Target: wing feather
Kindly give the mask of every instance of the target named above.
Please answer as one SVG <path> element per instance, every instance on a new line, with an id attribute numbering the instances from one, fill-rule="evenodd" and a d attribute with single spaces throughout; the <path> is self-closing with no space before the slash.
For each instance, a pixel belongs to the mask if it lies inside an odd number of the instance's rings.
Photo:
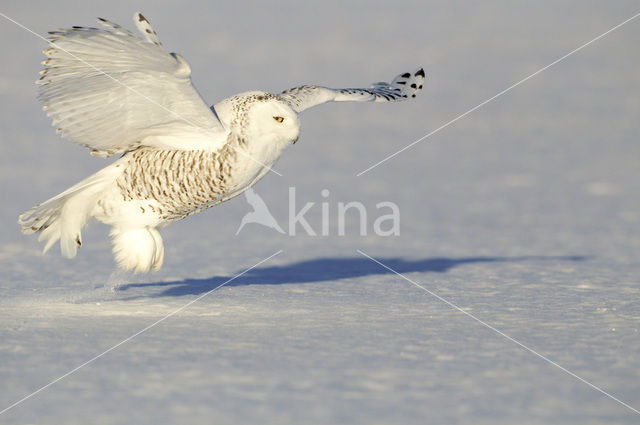
<path id="1" fill-rule="evenodd" d="M 332 101 L 370 101 L 379 102 L 400 101 L 410 98 L 414 98 L 423 87 L 425 76 L 424 70 L 420 68 L 412 72 L 406 72 L 395 77 L 391 83 L 381 82 L 375 83 L 369 88 L 351 88 L 335 89 L 312 85 L 305 85 L 286 90 L 280 94 L 281 98 L 288 103 L 291 108 L 299 112 L 320 104 Z"/>
<path id="2" fill-rule="evenodd" d="M 191 69 L 185 60 L 177 53 L 168 53 L 162 46 L 154 30 L 141 14 L 135 13 L 134 19 L 144 38 L 140 37 L 116 24 L 99 17 L 103 28 L 77 27 L 52 31 L 49 38 L 52 46 L 44 50 L 46 57 L 39 81 L 39 97 L 58 132 L 68 139 L 91 149 L 93 154 L 107 156 L 129 150 L 140 145 L 169 147 L 175 149 L 218 148 L 224 144 L 228 132 L 211 109 L 206 105 L 190 81 Z M 163 130 L 161 141 L 157 130 L 160 126 Z"/>

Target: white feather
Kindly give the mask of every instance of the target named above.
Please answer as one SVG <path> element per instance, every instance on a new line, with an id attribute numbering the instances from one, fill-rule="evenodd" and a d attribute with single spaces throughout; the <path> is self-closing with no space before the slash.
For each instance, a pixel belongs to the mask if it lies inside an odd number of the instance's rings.
<path id="1" fill-rule="evenodd" d="M 144 273 L 152 270 L 158 270 L 162 265 L 164 257 L 164 249 L 161 236 L 155 228 L 145 227 L 141 228 L 125 229 L 117 227 L 113 227 L 110 233 L 113 241 L 113 252 L 118 265 L 122 268 L 128 270 L 134 270 L 135 273 Z"/>
<path id="2" fill-rule="evenodd" d="M 112 184 L 116 175 L 120 173 L 120 169 L 114 164 L 105 168 L 56 196 L 32 208 L 19 216 L 18 222 L 22 227 L 22 234 L 31 234 L 40 231 L 39 241 L 47 241 L 42 253 L 46 253 L 59 239 L 62 254 L 68 258 L 74 258 L 77 252 L 77 248 L 82 243 L 81 231 L 91 218 L 94 207 L 97 199 L 104 190 Z"/>
<path id="3" fill-rule="evenodd" d="M 105 28 L 76 28 L 52 32 L 50 39 L 52 46 L 44 51 L 48 58 L 39 81 L 39 96 L 59 133 L 73 142 L 86 146 L 103 156 L 124 152 L 141 144 L 156 146 L 156 139 L 150 137 L 154 126 L 181 122 L 177 128 L 170 125 L 164 126 L 162 147 L 170 146 L 174 149 L 194 149 L 206 144 L 211 149 L 218 149 L 224 144 L 228 132 L 198 94 L 190 81 L 191 70 L 187 62 L 178 54 L 166 52 L 154 33 L 146 32 L 148 22 L 145 18 L 141 30 L 146 38 L 141 38 L 106 20 L 100 20 Z M 195 140 L 201 140 L 194 145 L 190 143 Z M 184 133 L 191 133 L 187 138 Z"/>
<path id="4" fill-rule="evenodd" d="M 401 101 L 410 98 L 415 98 L 418 92 L 422 89 L 425 77 L 424 69 L 420 68 L 412 72 L 407 72 L 396 76 L 391 83 L 381 82 L 372 84 L 370 88 L 348 88 L 336 89 L 313 85 L 304 85 L 283 91 L 280 95 L 296 112 L 301 112 L 311 107 L 333 101 L 337 102 L 348 101 L 368 102 L 372 101 L 378 102 Z"/>

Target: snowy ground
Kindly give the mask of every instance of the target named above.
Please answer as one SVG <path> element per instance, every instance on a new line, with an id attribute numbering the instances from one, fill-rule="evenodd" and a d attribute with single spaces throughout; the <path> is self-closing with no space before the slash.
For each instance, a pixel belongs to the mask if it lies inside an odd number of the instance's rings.
<path id="1" fill-rule="evenodd" d="M 640 17 L 361 177 L 356 174 L 640 11 L 637 2 L 430 2 L 204 2 L 179 6 L 171 2 L 103 2 L 99 4 L 4 1 L 1 11 L 40 34 L 58 27 L 93 24 L 93 16 L 103 16 L 132 28 L 131 15 L 137 9 L 145 13 L 168 48 L 179 52 L 192 64 L 195 84 L 210 103 L 246 89 L 281 90 L 300 83 L 318 83 L 336 87 L 369 84 L 421 65 L 428 72 L 425 90 L 417 100 L 400 104 L 333 104 L 304 113 L 302 139 L 285 153 L 277 168 L 283 177 L 271 174 L 255 187 L 283 228 L 287 224 L 289 187 L 296 187 L 297 203 L 316 202 L 306 218 L 319 232 L 324 200 L 330 209 L 328 236 L 284 235 L 252 223 L 235 236 L 241 217 L 251 209 L 242 197 L 165 229 L 166 261 L 162 271 L 141 277 L 115 273 L 105 226 L 94 223 L 85 234 L 83 248 L 72 262 L 54 252 L 42 257 L 36 238 L 19 235 L 17 214 L 67 187 L 107 163 L 56 137 L 34 96 L 43 41 L 0 17 L 1 72 L 0 171 L 3 194 L 0 261 L 0 411 L 273 254 L 283 252 L 1 415 L 0 424 L 154 424 L 158 423 L 365 424 L 638 424 L 640 415 L 359 254 L 364 252 L 635 409 L 640 409 L 640 72 Z M 339 201 L 361 201 L 375 218 L 377 201 L 394 201 L 401 210 L 401 235 L 396 237 L 359 236 L 356 216 L 350 217 L 346 236 L 338 236 L 336 206 Z"/>

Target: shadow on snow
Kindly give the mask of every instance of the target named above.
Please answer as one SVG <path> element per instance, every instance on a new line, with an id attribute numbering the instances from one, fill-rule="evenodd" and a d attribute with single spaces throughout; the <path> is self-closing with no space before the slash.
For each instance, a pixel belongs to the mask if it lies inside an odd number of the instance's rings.
<path id="1" fill-rule="evenodd" d="M 296 284 L 338 280 L 375 275 L 394 275 L 394 273 L 365 257 L 356 258 L 323 258 L 302 261 L 285 265 L 257 267 L 236 278 L 232 276 L 217 276 L 201 279 L 188 279 L 177 281 L 122 285 L 118 289 L 122 291 L 138 287 L 167 287 L 155 297 L 172 296 L 197 295 L 205 293 L 229 281 L 225 286 Z M 444 273 L 455 267 L 467 264 L 506 262 L 548 261 L 583 261 L 587 257 L 577 256 L 524 256 L 520 257 L 479 257 L 457 258 L 433 258 L 411 261 L 395 258 L 376 258 L 381 262 L 399 273 L 427 272 Z"/>

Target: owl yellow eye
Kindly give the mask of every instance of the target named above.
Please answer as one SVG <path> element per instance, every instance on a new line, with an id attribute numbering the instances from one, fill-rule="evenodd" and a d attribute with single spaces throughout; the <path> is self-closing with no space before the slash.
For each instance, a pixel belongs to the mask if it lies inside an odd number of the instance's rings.
<path id="1" fill-rule="evenodd" d="M 284 118 L 279 116 L 275 116 L 273 117 L 278 123 L 282 123 L 284 120 Z"/>

